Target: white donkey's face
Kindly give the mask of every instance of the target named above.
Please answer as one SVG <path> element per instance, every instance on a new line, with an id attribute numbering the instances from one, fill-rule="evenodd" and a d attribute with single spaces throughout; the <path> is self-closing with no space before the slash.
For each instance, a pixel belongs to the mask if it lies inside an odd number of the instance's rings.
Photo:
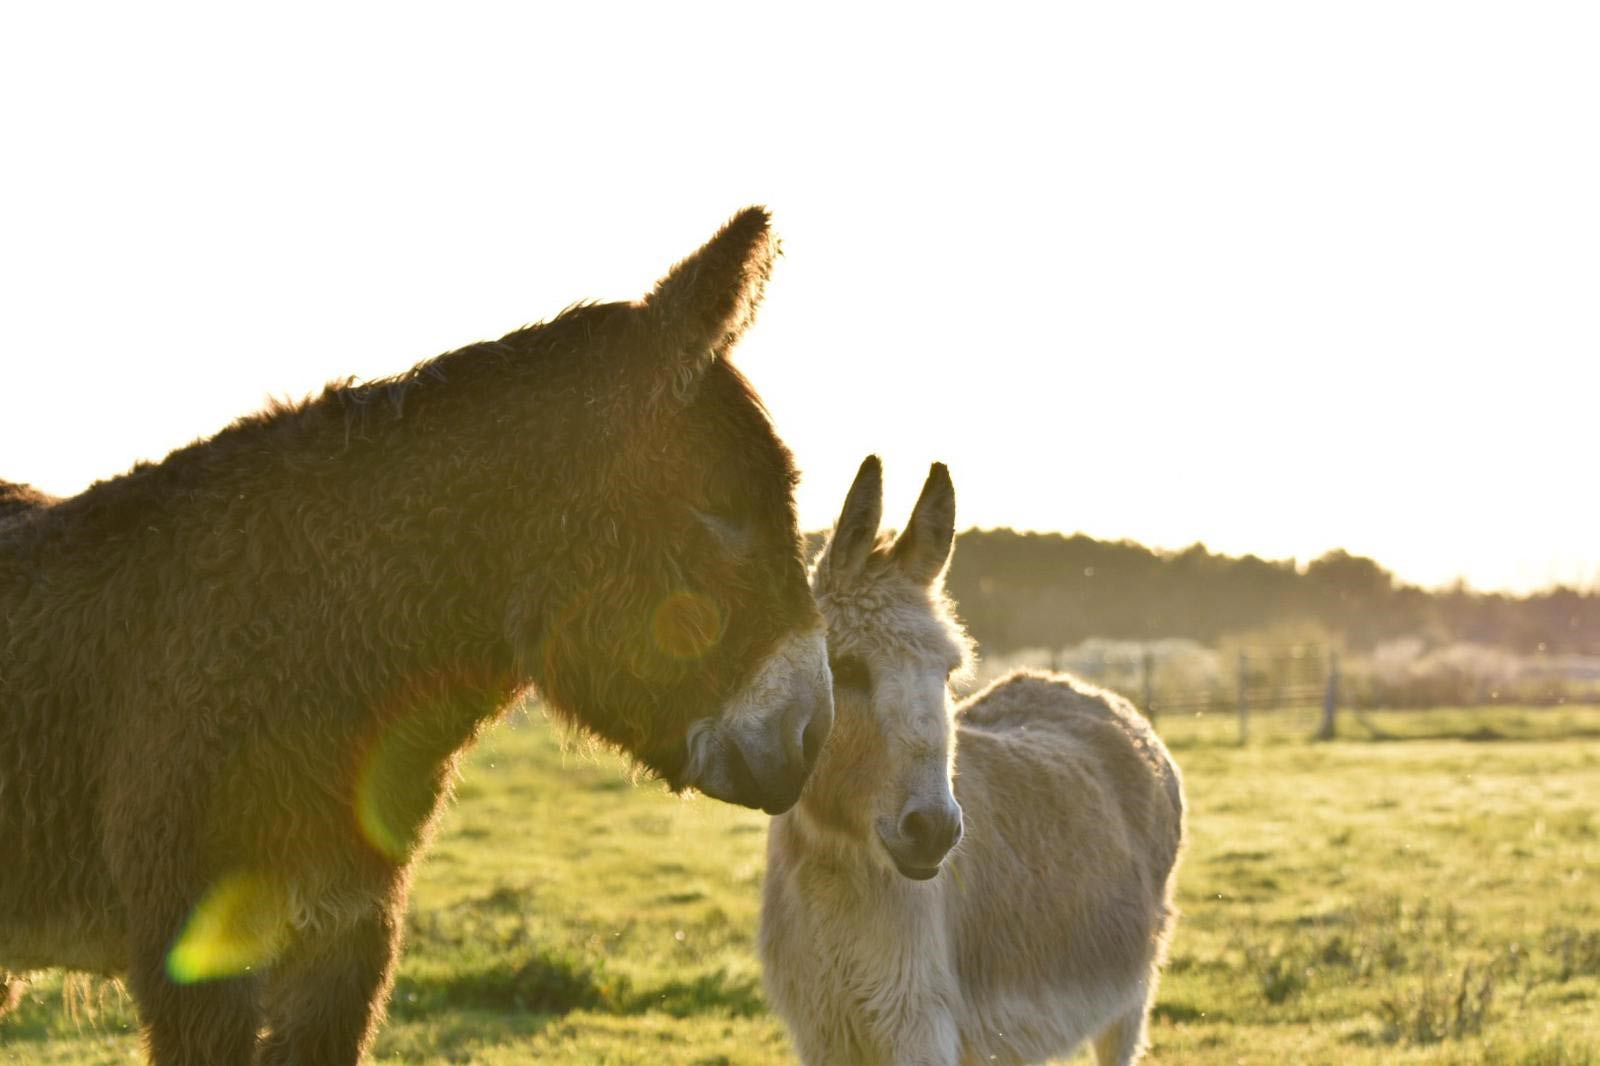
<path id="1" fill-rule="evenodd" d="M 962 833 L 961 812 L 953 793 L 954 740 L 953 707 L 947 681 L 970 659 L 967 640 L 951 616 L 942 589 L 942 575 L 953 541 L 955 496 L 945 466 L 935 464 L 904 532 L 892 543 L 878 544 L 878 527 L 881 516 L 881 467 L 871 456 L 859 471 L 834 533 L 813 575 L 813 589 L 828 627 L 828 642 L 839 722 L 848 718 L 857 736 L 869 735 L 872 757 L 859 771 L 876 775 L 869 788 L 871 827 L 885 857 L 904 877 L 931 879 Z"/>

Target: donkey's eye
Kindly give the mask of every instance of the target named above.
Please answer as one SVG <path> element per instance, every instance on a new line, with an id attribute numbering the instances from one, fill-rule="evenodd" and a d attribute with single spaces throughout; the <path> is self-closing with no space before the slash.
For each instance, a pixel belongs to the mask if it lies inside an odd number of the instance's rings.
<path id="1" fill-rule="evenodd" d="M 836 657 L 830 657 L 830 668 L 836 686 L 867 691 L 871 689 L 871 675 L 867 664 L 858 657 L 850 655 L 843 655 Z"/>
<path id="2" fill-rule="evenodd" d="M 752 539 L 750 524 L 748 520 L 736 514 L 703 511 L 696 508 L 693 513 L 698 520 L 721 546 L 732 555 L 741 556 L 749 551 Z"/>

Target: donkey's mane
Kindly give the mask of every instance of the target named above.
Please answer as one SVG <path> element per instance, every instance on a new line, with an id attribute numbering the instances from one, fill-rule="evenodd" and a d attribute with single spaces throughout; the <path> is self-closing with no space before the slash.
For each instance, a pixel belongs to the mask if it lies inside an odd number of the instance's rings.
<path id="1" fill-rule="evenodd" d="M 499 339 L 479 341 L 417 363 L 403 372 L 368 380 L 350 376 L 330 381 L 321 392 L 298 401 L 272 400 L 262 411 L 241 417 L 204 444 L 219 444 L 235 433 L 274 428 L 300 415 L 340 411 L 348 434 L 360 434 L 378 415 L 388 414 L 394 421 L 403 418 L 414 394 L 420 399 L 446 389 L 459 389 L 485 378 L 499 379 L 509 372 L 537 376 L 549 372 L 555 359 L 575 352 L 589 339 L 596 318 L 629 305 L 581 302 L 570 305 L 552 319 L 526 325 Z"/>
<path id="2" fill-rule="evenodd" d="M 321 391 L 298 400 L 271 397 L 260 410 L 235 419 L 218 432 L 181 447 L 156 462 L 139 461 L 126 473 L 96 482 L 78 496 L 58 503 L 64 508 L 93 510 L 117 524 L 136 521 L 148 508 L 157 507 L 171 493 L 202 487 L 214 472 L 242 456 L 272 451 L 329 430 L 330 420 L 337 417 L 345 449 L 382 420 L 397 421 L 435 397 L 466 390 L 482 380 L 505 381 L 509 375 L 552 378 L 565 369 L 562 362 L 580 353 L 599 319 L 629 304 L 584 302 L 570 305 L 552 319 L 528 325 L 498 340 L 484 340 L 426 359 L 395 375 L 365 380 L 349 377 L 329 382 Z M 16 509 L 7 499 L 0 499 L 0 516 Z"/>
<path id="3" fill-rule="evenodd" d="M 55 498 L 27 484 L 12 482 L 0 478 L 0 523 L 10 518 L 55 503 Z"/>
<path id="4" fill-rule="evenodd" d="M 373 413 L 387 411 L 396 419 L 404 417 L 407 398 L 418 386 L 431 388 L 446 386 L 465 377 L 482 374 L 486 368 L 502 369 L 519 358 L 543 366 L 541 359 L 575 347 L 579 329 L 587 341 L 594 318 L 589 312 L 603 312 L 626 305 L 581 301 L 568 306 L 551 319 L 526 325 L 500 339 L 477 342 L 419 362 L 401 373 L 373 379 L 362 379 L 350 376 L 330 382 L 317 397 L 279 405 L 283 414 L 319 404 L 335 405 L 344 411 L 347 429 L 364 428 Z"/>

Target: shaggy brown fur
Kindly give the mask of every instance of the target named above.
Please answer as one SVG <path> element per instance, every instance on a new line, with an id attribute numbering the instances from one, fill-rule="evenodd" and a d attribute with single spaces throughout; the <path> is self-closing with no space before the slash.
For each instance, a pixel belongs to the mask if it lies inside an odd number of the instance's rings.
<path id="1" fill-rule="evenodd" d="M 701 785 L 726 799 L 780 810 L 792 803 L 832 718 L 818 617 L 805 580 L 791 496 L 795 470 L 751 388 L 723 358 L 749 323 L 776 252 L 764 210 L 745 211 L 639 303 L 579 306 L 544 324 L 441 356 L 387 382 L 331 385 L 320 397 L 244 418 L 217 435 L 61 502 L 6 482 L 0 494 L 0 968 L 66 967 L 127 977 L 156 1064 L 354 1064 L 371 1041 L 390 984 L 412 864 L 465 745 L 521 691 L 533 684 L 550 707 L 630 753 L 674 786 Z M 808 674 L 794 666 L 811 640 L 819 666 Z M 190 949 L 251 948 L 230 961 Z"/>
<path id="2" fill-rule="evenodd" d="M 57 502 L 56 498 L 42 492 L 29 485 L 11 482 L 0 479 L 0 524 L 8 519 L 49 505 Z"/>

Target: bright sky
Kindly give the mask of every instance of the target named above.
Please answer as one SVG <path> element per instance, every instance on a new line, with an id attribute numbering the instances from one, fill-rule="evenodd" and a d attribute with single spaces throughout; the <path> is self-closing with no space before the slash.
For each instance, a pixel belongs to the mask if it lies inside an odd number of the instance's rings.
<path id="1" fill-rule="evenodd" d="M 803 465 L 802 524 L 828 525 L 863 454 L 885 456 L 892 519 L 903 521 L 931 459 L 952 464 L 962 525 L 1006 525 L 1305 560 L 1337 545 L 1375 557 L 1411 581 L 1523 589 L 1559 580 L 1600 586 L 1600 439 L 1600 10 L 1589 4 L 1384 2 L 1331 4 L 869 5 L 404 5 L 6 5 L 0 23 L 0 475 L 65 494 L 215 430 L 272 394 L 300 396 L 345 373 L 378 376 L 590 298 L 633 298 L 745 203 L 769 204 L 786 248 L 760 321 L 737 355 Z"/>

